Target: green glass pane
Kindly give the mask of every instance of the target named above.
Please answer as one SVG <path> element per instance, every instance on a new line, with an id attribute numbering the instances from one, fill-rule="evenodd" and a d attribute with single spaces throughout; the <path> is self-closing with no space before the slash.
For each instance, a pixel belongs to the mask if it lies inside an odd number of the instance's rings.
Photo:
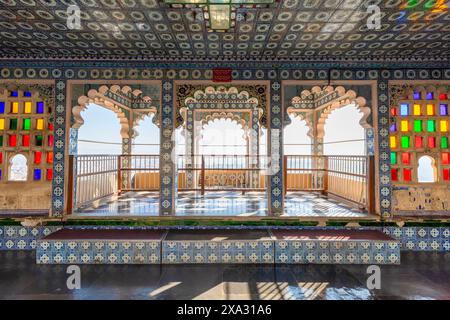
<path id="1" fill-rule="evenodd" d="M 428 120 L 427 122 L 427 126 L 428 132 L 435 132 L 436 130 L 436 125 L 434 120 Z"/>
<path id="2" fill-rule="evenodd" d="M 23 119 L 23 130 L 30 130 L 31 128 L 31 121 L 28 117 L 27 119 Z"/>
<path id="3" fill-rule="evenodd" d="M 16 119 L 10 119 L 10 128 L 8 129 L 13 130 L 17 130 L 17 128 L 18 120 Z"/>
<path id="4" fill-rule="evenodd" d="M 446 137 L 442 137 L 441 140 L 441 148 L 445 149 L 448 148 L 448 138 Z"/>
<path id="5" fill-rule="evenodd" d="M 36 138 L 36 146 L 42 146 L 43 144 L 43 136 L 39 135 L 37 135 Z"/>
<path id="6" fill-rule="evenodd" d="M 3 146 L 3 136 L 0 136 L 0 147 Z"/>
<path id="7" fill-rule="evenodd" d="M 415 120 L 414 123 L 414 131 L 417 132 L 422 132 L 422 120 Z"/>
<path id="8" fill-rule="evenodd" d="M 410 144 L 410 140 L 408 136 L 402 136 L 401 140 L 401 144 L 402 148 L 409 148 Z"/>
<path id="9" fill-rule="evenodd" d="M 396 165 L 397 163 L 397 154 L 395 152 L 391 152 L 391 165 Z"/>

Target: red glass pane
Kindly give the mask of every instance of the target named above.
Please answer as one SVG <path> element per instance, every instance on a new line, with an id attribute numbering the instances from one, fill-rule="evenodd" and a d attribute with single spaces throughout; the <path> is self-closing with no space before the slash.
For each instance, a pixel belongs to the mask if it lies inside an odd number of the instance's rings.
<path id="1" fill-rule="evenodd" d="M 23 135 L 22 138 L 22 145 L 25 147 L 29 147 L 30 145 L 30 136 L 28 135 Z"/>
<path id="2" fill-rule="evenodd" d="M 15 135 L 10 135 L 9 138 L 9 146 L 14 147 L 18 146 L 17 145 L 17 136 Z"/>
<path id="3" fill-rule="evenodd" d="M 34 163 L 36 164 L 40 164 L 42 161 L 42 153 L 40 152 L 35 152 L 34 155 Z"/>
<path id="4" fill-rule="evenodd" d="M 435 137 L 428 137 L 428 147 L 431 148 L 435 148 L 436 146 L 436 142 Z"/>
<path id="5" fill-rule="evenodd" d="M 402 156 L 402 160 L 403 164 L 410 164 L 410 154 L 408 153 L 403 153 Z"/>
<path id="6" fill-rule="evenodd" d="M 53 162 L 53 152 L 48 152 L 47 155 L 47 159 L 46 159 L 48 164 L 52 164 Z"/>
<path id="7" fill-rule="evenodd" d="M 49 135 L 48 138 L 48 145 L 49 147 L 53 147 L 54 143 L 54 137 L 53 135 Z"/>
<path id="8" fill-rule="evenodd" d="M 442 164 L 446 165 L 450 164 L 449 153 L 442 153 Z"/>
<path id="9" fill-rule="evenodd" d="M 397 108 L 396 107 L 392 107 L 391 110 L 391 115 L 393 116 L 397 116 Z"/>
<path id="10" fill-rule="evenodd" d="M 443 179 L 446 181 L 450 181 L 450 169 L 444 169 L 443 172 Z"/>
<path id="11" fill-rule="evenodd" d="M 54 130 L 54 125 L 52 123 L 48 123 L 48 129 L 52 131 Z"/>
<path id="12" fill-rule="evenodd" d="M 446 100 L 447 98 L 447 94 L 440 94 L 439 97 L 440 100 Z"/>
<path id="13" fill-rule="evenodd" d="M 4 153 L 0 152 L 0 164 L 4 163 L 3 162 L 3 154 Z"/>
<path id="14" fill-rule="evenodd" d="M 53 170 L 51 169 L 47 169 L 47 180 L 50 181 L 52 180 L 53 176 Z"/>
<path id="15" fill-rule="evenodd" d="M 403 169 L 403 180 L 406 181 L 411 181 L 411 169 Z"/>
<path id="16" fill-rule="evenodd" d="M 391 169 L 391 180 L 394 181 L 398 181 L 398 170 L 396 169 Z"/>
<path id="17" fill-rule="evenodd" d="M 422 148 L 423 146 L 423 138 L 418 136 L 416 136 L 415 139 L 415 147 L 418 148 Z"/>

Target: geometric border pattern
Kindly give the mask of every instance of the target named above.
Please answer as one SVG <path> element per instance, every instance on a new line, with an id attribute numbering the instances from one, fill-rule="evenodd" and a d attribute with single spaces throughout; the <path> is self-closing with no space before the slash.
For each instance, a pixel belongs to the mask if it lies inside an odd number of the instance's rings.
<path id="1" fill-rule="evenodd" d="M 386 234 L 399 241 L 401 251 L 425 251 L 446 252 L 450 252 L 450 227 L 374 227 L 370 228 L 359 228 L 359 230 L 376 230 L 381 231 Z M 7 226 L 0 226 L 0 250 L 32 250 L 36 249 L 36 242 L 42 238 L 62 228 L 61 226 L 35 227 Z M 134 229 L 159 229 L 150 227 L 138 227 L 134 228 L 126 227 L 95 227 L 97 229 L 123 229 L 127 230 Z M 311 227 L 295 227 L 291 228 L 281 228 L 283 229 L 306 230 L 312 229 L 316 230 L 319 228 Z M 87 230 L 94 229 L 94 227 L 70 227 L 72 229 Z M 235 229 L 258 229 L 267 230 L 267 228 L 243 227 L 236 227 Z M 327 227 L 321 229 L 331 230 L 342 229 L 338 227 Z M 191 230 L 196 228 L 185 227 L 184 229 Z M 178 226 L 174 229 L 181 229 Z"/>
<path id="2" fill-rule="evenodd" d="M 385 264 L 400 264 L 400 244 L 398 240 L 386 241 L 322 241 L 318 240 L 314 241 L 282 240 L 275 242 L 275 251 L 276 253 L 275 262 L 279 264 L 283 263 L 290 264 Z"/>
<path id="3" fill-rule="evenodd" d="M 117 240 L 76 241 L 44 240 L 39 240 L 36 251 L 36 260 L 38 264 L 160 264 L 160 240 L 125 240 L 121 241 Z"/>

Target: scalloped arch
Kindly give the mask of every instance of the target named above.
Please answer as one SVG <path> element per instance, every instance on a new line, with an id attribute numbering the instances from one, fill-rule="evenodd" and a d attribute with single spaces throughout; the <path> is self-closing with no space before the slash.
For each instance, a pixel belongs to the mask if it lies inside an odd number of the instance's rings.
<path id="1" fill-rule="evenodd" d="M 149 109 L 155 109 L 155 114 L 157 109 L 151 106 L 151 98 L 147 96 L 142 97 L 142 91 L 138 90 L 134 90 L 129 86 L 120 87 L 119 85 L 113 85 L 109 87 L 103 84 L 98 90 L 94 89 L 89 90 L 87 94 L 77 98 L 78 105 L 72 108 L 72 113 L 74 120 L 74 122 L 71 128 L 78 129 L 84 124 L 84 120 L 81 115 L 82 112 L 88 108 L 89 104 L 95 104 L 105 108 L 114 112 L 119 120 L 121 127 L 120 135 L 124 139 L 130 139 L 130 124 L 125 112 L 121 109 L 127 107 L 119 102 L 109 97 L 105 96 L 105 93 L 109 91 L 118 94 L 126 95 L 132 98 L 139 98 L 143 101 L 149 104 Z M 133 136 L 136 134 L 133 129 Z"/>
<path id="2" fill-rule="evenodd" d="M 240 115 L 230 112 L 216 112 L 206 116 L 206 117 L 201 120 L 202 129 L 207 125 L 212 122 L 219 119 L 229 119 L 233 122 L 235 122 L 239 125 L 241 125 L 244 130 L 248 130 L 249 128 L 248 124 L 246 120 L 241 118 Z"/>
<path id="3" fill-rule="evenodd" d="M 328 86 L 322 89 L 319 87 L 315 87 L 311 90 L 313 94 L 330 93 L 334 90 L 337 94 L 337 97 L 331 101 L 321 106 L 321 107 L 325 106 L 317 121 L 317 138 L 323 138 L 325 133 L 324 128 L 326 121 L 331 113 L 337 109 L 341 108 L 348 105 L 354 104 L 358 110 L 363 114 L 359 122 L 362 127 L 366 129 L 369 129 L 373 127 L 367 121 L 371 113 L 371 109 L 366 105 L 367 103 L 366 99 L 362 97 L 358 97 L 355 91 L 351 90 L 346 90 L 343 86 L 339 86 L 335 88 Z"/>
<path id="4" fill-rule="evenodd" d="M 248 140 L 248 136 L 249 128 L 248 123 L 238 115 L 231 112 L 227 113 L 228 112 L 216 112 L 206 116 L 206 117 L 201 120 L 201 128 L 204 129 L 209 124 L 215 121 L 216 120 L 225 119 L 229 119 L 236 124 L 241 126 L 244 132 L 243 138 Z M 200 132 L 199 139 L 203 138 L 203 136 Z"/>
<path id="5" fill-rule="evenodd" d="M 261 121 L 264 115 L 264 109 L 260 105 L 258 98 L 252 97 L 248 91 L 244 90 L 240 91 L 237 87 L 213 86 L 209 86 L 202 90 L 197 90 L 190 96 L 184 99 L 182 108 L 180 106 L 180 115 L 185 123 L 186 112 L 188 108 L 188 105 L 193 104 L 207 105 L 212 103 L 217 104 L 233 103 L 240 104 L 248 104 L 250 109 L 256 108 L 261 111 L 257 120 Z M 219 113 L 228 113 L 224 107 L 224 111 Z M 247 128 L 248 124 L 246 124 Z"/>
<path id="6" fill-rule="evenodd" d="M 307 136 L 310 137 L 312 140 L 314 137 L 314 123 L 312 118 L 310 117 L 312 116 L 305 116 L 302 112 L 294 111 L 296 109 L 292 108 L 288 108 L 287 111 L 288 114 L 291 114 L 295 117 L 293 118 L 298 118 L 303 121 L 305 121 L 306 124 L 309 130 L 308 129 Z"/>

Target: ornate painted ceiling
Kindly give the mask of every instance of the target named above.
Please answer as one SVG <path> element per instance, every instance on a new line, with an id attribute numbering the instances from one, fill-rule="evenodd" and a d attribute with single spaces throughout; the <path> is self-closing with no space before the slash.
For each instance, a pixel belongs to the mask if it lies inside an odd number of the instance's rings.
<path id="1" fill-rule="evenodd" d="M 7 58 L 125 59 L 160 60 L 212 60 L 216 59 L 239 60 L 289 60 L 323 60 L 372 58 L 377 59 L 423 57 L 431 59 L 450 60 L 450 13 L 447 1 L 413 0 L 278 0 L 271 4 L 257 5 L 234 5 L 234 26 L 224 32 L 208 30 L 203 8 L 196 6 L 170 6 L 163 1 L 153 0 L 0 0 L 0 57 Z M 69 30 L 67 26 L 67 7 L 76 3 L 81 10 L 81 30 Z M 379 5 L 382 15 L 381 30 L 369 30 L 366 23 L 370 15 L 367 11 L 368 5 Z"/>

